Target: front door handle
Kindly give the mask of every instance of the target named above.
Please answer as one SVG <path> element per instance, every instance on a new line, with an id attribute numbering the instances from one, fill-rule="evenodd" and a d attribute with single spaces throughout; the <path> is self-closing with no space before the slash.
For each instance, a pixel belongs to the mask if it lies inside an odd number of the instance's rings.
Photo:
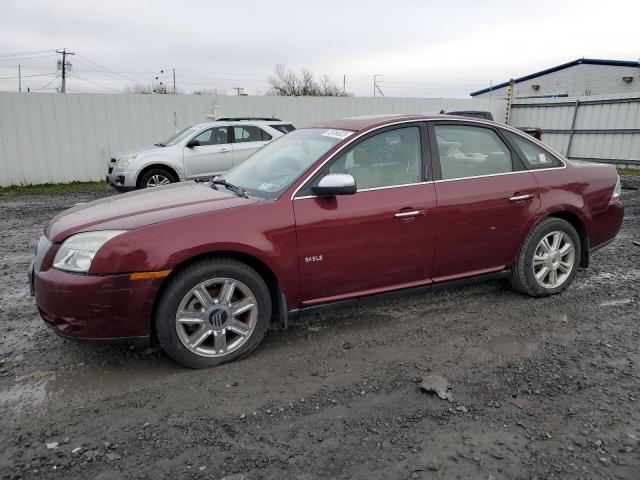
<path id="1" fill-rule="evenodd" d="M 222 148 L 218 151 L 222 153 L 230 151 L 230 149 L 226 148 Z"/>
<path id="2" fill-rule="evenodd" d="M 522 194 L 520 195 L 516 195 L 509 198 L 509 200 L 513 202 L 529 200 L 535 196 L 532 194 Z"/>
<path id="3" fill-rule="evenodd" d="M 412 211 L 407 211 L 399 212 L 395 214 L 394 215 L 395 218 L 401 218 L 399 219 L 415 217 L 419 216 L 424 215 L 424 211 L 420 210 L 416 210 Z"/>

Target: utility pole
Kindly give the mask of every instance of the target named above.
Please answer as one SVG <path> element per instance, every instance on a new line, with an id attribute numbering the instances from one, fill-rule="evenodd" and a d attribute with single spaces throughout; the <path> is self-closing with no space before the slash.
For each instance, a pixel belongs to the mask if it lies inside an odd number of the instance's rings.
<path id="1" fill-rule="evenodd" d="M 381 75 L 375 74 L 373 77 L 373 96 L 376 97 L 376 90 L 383 98 L 384 96 L 377 79 L 379 77 L 381 77 Z"/>
<path id="2" fill-rule="evenodd" d="M 343 95 L 346 95 L 346 75 L 343 75 Z"/>
<path id="3" fill-rule="evenodd" d="M 238 96 L 242 95 L 243 93 L 243 87 L 235 87 L 232 89 L 236 90 Z"/>
<path id="4" fill-rule="evenodd" d="M 515 91 L 516 83 L 514 79 L 511 79 L 507 88 L 507 101 L 505 119 L 505 123 L 509 126 L 511 123 L 511 115 L 512 103 L 515 95 Z"/>
<path id="5" fill-rule="evenodd" d="M 22 91 L 21 86 L 21 66 L 19 63 L 18 67 L 18 71 L 19 87 L 19 92 L 21 92 Z"/>
<path id="6" fill-rule="evenodd" d="M 67 68 L 71 68 L 71 64 L 67 62 L 66 55 L 75 55 L 74 52 L 67 52 L 65 48 L 61 51 L 56 50 L 56 53 L 62 54 L 62 61 L 58 63 L 58 68 L 62 71 L 62 76 L 61 93 L 66 93 L 66 84 Z"/>
<path id="7" fill-rule="evenodd" d="M 173 68 L 173 93 L 175 96 L 176 92 L 176 81 L 175 72 L 175 68 Z"/>

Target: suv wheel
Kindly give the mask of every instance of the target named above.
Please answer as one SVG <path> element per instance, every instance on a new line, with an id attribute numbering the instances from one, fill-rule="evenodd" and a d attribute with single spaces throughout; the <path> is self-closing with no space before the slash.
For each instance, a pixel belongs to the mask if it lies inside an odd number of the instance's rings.
<path id="1" fill-rule="evenodd" d="M 247 354 L 257 346 L 263 338 L 269 326 L 271 315 L 271 298 L 265 282 L 255 270 L 243 263 L 229 259 L 209 259 L 197 262 L 178 273 L 165 290 L 159 303 L 155 319 L 156 330 L 160 344 L 167 354 L 177 363 L 193 368 L 202 368 L 218 365 L 238 358 Z"/>
<path id="2" fill-rule="evenodd" d="M 547 218 L 534 227 L 523 243 L 516 262 L 512 269 L 512 284 L 516 290 L 528 295 L 538 297 L 553 295 L 562 292 L 573 280 L 577 272 L 581 255 L 581 246 L 580 239 L 574 227 L 566 221 L 558 218 Z"/>
<path id="3" fill-rule="evenodd" d="M 144 173 L 144 174 L 141 178 L 139 184 L 139 188 L 147 188 L 170 184 L 175 182 L 173 175 L 165 169 L 161 168 L 154 168 Z"/>

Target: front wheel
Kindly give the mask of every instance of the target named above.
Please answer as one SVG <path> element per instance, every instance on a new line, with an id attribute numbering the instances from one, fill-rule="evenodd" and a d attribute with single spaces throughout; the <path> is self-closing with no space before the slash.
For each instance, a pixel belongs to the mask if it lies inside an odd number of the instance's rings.
<path id="1" fill-rule="evenodd" d="M 258 273 L 246 264 L 230 259 L 206 259 L 190 265 L 176 275 L 163 293 L 156 312 L 155 323 L 158 339 L 165 352 L 177 363 L 193 368 L 203 368 L 218 365 L 244 356 L 256 347 L 263 338 L 269 326 L 271 315 L 271 299 L 268 288 Z"/>
<path id="2" fill-rule="evenodd" d="M 512 268 L 512 284 L 516 290 L 531 296 L 538 297 L 553 295 L 561 292 L 573 281 L 579 266 L 581 254 L 581 246 L 580 239 L 574 227 L 567 221 L 557 218 L 547 218 L 534 227 L 525 240 L 521 248 L 516 262 Z"/>
<path id="3" fill-rule="evenodd" d="M 138 188 L 151 188 L 164 185 L 167 185 L 176 181 L 173 176 L 170 172 L 163 168 L 154 168 L 144 173 L 139 182 Z"/>

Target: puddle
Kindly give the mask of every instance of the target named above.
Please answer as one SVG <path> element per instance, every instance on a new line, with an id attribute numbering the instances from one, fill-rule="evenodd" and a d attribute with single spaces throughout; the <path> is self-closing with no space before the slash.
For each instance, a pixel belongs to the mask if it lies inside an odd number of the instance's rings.
<path id="1" fill-rule="evenodd" d="M 44 412 L 51 403 L 60 402 L 70 406 L 80 406 L 108 396 L 115 396 L 130 392 L 135 392 L 148 386 L 165 381 L 180 373 L 184 374 L 184 370 L 162 359 L 154 361 L 148 359 L 143 362 L 125 365 L 108 366 L 101 368 L 91 365 L 75 365 L 55 371 L 37 371 L 27 375 L 15 377 L 13 384 L 4 386 L 0 391 L 0 410 L 7 411 L 19 414 L 33 410 Z"/>

